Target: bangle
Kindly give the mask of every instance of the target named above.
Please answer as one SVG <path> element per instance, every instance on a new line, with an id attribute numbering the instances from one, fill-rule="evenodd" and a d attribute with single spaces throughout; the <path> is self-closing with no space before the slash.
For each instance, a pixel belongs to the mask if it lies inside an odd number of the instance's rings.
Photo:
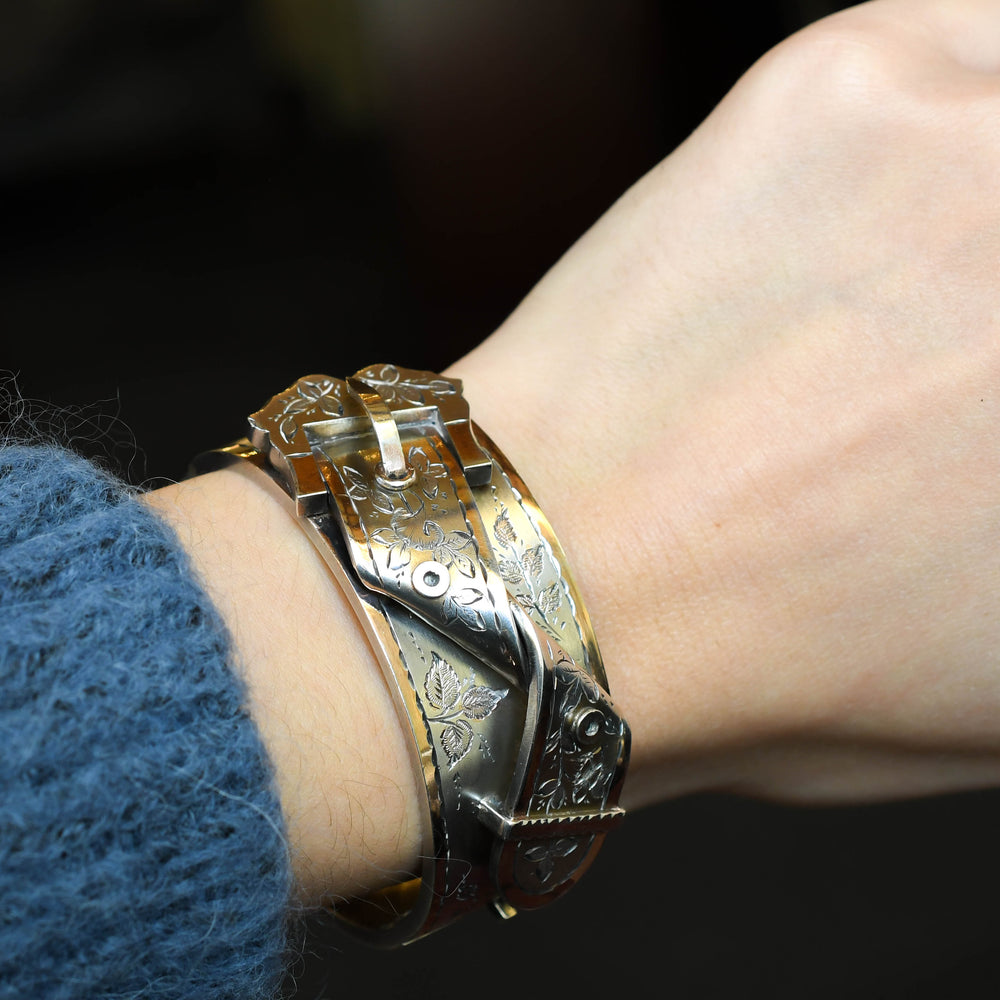
<path id="1" fill-rule="evenodd" d="M 598 853 L 606 833 L 625 815 L 618 804 L 629 753 L 630 729 L 613 705 L 593 628 L 553 530 L 510 463 L 470 417 L 459 379 L 377 364 L 343 380 L 320 375 L 305 376 L 249 417 L 249 436 L 194 460 L 196 473 L 247 460 L 279 484 L 293 511 L 361 620 L 415 749 L 412 761 L 427 792 L 427 827 L 419 875 L 333 909 L 339 920 L 376 945 L 394 946 L 415 940 L 486 904 L 508 917 L 557 899 L 579 879 Z"/>

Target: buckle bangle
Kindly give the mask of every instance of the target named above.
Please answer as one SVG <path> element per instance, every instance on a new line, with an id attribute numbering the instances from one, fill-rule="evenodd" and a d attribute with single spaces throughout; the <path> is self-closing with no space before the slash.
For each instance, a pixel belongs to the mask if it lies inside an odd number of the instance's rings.
<path id="1" fill-rule="evenodd" d="M 413 760 L 427 791 L 428 821 L 420 876 L 335 907 L 334 914 L 354 932 L 376 945 L 395 946 L 418 939 L 472 910 L 491 904 L 503 917 L 549 903 L 578 881 L 624 814 L 618 803 L 629 754 L 630 730 L 613 703 L 594 631 L 553 530 L 506 457 L 470 418 L 460 380 L 389 365 L 374 365 L 344 380 L 307 375 L 250 416 L 248 437 L 194 460 L 197 473 L 241 460 L 250 462 L 277 482 L 364 626 L 415 750 Z"/>

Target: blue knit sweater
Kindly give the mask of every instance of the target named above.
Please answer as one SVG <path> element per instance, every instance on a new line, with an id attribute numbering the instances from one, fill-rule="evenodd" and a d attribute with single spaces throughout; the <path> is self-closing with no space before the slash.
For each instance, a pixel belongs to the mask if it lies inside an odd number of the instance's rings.
<path id="1" fill-rule="evenodd" d="M 280 987 L 290 875 L 279 806 L 267 757 L 244 704 L 240 683 L 227 662 L 229 648 L 224 629 L 170 533 L 121 484 L 81 459 L 53 447 L 0 446 L 0 999 L 10 1000 L 103 1000 L 107 998 L 272 998 Z"/>

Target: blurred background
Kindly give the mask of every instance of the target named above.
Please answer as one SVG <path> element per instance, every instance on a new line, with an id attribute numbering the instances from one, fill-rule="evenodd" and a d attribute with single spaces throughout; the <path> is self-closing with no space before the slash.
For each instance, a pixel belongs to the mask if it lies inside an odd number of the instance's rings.
<path id="1" fill-rule="evenodd" d="M 683 140 L 755 59 L 784 36 L 845 4 L 824 0 L 691 4 L 630 0 L 37 0 L 4 8 L 0 39 L 0 404 L 56 430 L 139 485 L 182 477 L 191 454 L 242 435 L 245 415 L 305 372 L 345 375 L 376 360 L 435 370 L 489 335 L 568 246 L 634 181 Z M 287 996 L 307 1000 L 340 994 L 390 998 L 412 990 L 486 998 L 656 991 L 665 997 L 921 998 L 999 996 L 997 796 L 985 794 L 858 809 L 800 811 L 713 797 L 678 801 L 630 817 L 582 883 L 551 909 L 504 923 L 486 914 L 399 953 L 370 953 L 325 923 L 312 927 L 289 977 Z"/>

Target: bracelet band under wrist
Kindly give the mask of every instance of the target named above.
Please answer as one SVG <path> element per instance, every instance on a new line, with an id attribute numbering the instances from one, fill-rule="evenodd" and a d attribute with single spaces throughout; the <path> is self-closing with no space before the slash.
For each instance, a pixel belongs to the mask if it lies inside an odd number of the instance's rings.
<path id="1" fill-rule="evenodd" d="M 597 641 L 565 556 L 548 522 L 507 460 L 470 418 L 459 379 L 378 364 L 344 380 L 316 375 L 304 377 L 250 417 L 248 437 L 196 460 L 196 472 L 248 460 L 277 482 L 364 626 L 416 751 L 412 758 L 427 792 L 429 822 L 420 876 L 335 908 L 336 915 L 375 944 L 394 946 L 414 940 L 487 903 L 506 916 L 551 902 L 574 884 L 594 859 L 607 832 L 624 816 L 618 802 L 629 753 L 629 729 L 611 701 Z"/>

